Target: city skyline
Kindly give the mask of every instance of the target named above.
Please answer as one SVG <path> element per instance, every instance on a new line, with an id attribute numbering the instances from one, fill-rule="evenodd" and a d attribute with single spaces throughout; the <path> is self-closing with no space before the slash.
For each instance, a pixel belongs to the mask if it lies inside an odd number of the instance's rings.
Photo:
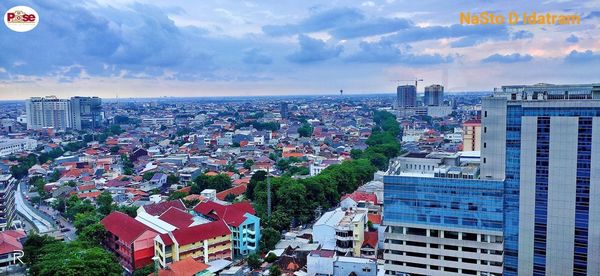
<path id="1" fill-rule="evenodd" d="M 342 88 L 345 94 L 394 92 L 398 79 L 424 78 L 418 89 L 419 94 L 428 85 L 441 84 L 449 91 L 489 91 L 503 83 L 534 84 L 540 82 L 561 84 L 599 81 L 593 75 L 600 67 L 600 42 L 596 38 L 600 33 L 600 3 L 592 1 L 554 1 L 521 3 L 516 7 L 514 1 L 480 2 L 427 1 L 416 3 L 401 1 L 361 1 L 322 4 L 314 0 L 302 3 L 278 2 L 263 3 L 228 1 L 193 3 L 182 1 L 167 2 L 115 0 L 94 0 L 67 6 L 57 1 L 39 1 L 6 1 L 0 4 L 2 11 L 17 5 L 27 5 L 36 9 L 40 16 L 40 22 L 36 29 L 27 33 L 15 33 L 3 27 L 0 32 L 4 38 L 0 43 L 7 55 L 0 57 L 0 100 L 23 99 L 34 96 L 56 95 L 62 97 L 97 95 L 104 98 L 159 97 L 164 95 L 182 97 L 335 94 Z M 461 11 L 506 13 L 512 11 L 569 12 L 581 15 L 581 24 L 568 26 L 512 25 L 458 26 L 458 15 Z"/>

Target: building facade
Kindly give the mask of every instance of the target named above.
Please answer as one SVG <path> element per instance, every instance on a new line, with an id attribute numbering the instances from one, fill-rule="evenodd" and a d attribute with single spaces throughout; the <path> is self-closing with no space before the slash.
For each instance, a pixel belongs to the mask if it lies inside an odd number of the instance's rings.
<path id="1" fill-rule="evenodd" d="M 443 104 L 443 98 L 444 86 L 435 84 L 425 87 L 424 92 L 424 105 L 427 106 L 439 106 Z"/>
<path id="2" fill-rule="evenodd" d="M 0 175 L 0 231 L 8 230 L 12 223 L 14 219 L 15 215 L 15 209 L 14 196 L 16 181 L 10 174 Z"/>
<path id="3" fill-rule="evenodd" d="M 417 95 L 416 86 L 412 85 L 402 85 L 397 87 L 396 109 L 403 109 L 409 107 L 416 107 L 417 105 Z"/>
<path id="4" fill-rule="evenodd" d="M 600 144 L 600 84 L 570 85 L 539 84 L 528 86 L 504 86 L 482 102 L 483 109 L 482 158 L 481 177 L 488 179 L 504 179 L 504 275 L 600 275 L 600 185 L 600 148 L 595 146 Z"/>
<path id="5" fill-rule="evenodd" d="M 46 97 L 32 97 L 26 101 L 27 125 L 27 129 L 37 130 L 47 128 L 53 128 L 59 130 L 64 130 L 73 126 L 73 121 L 70 102 L 68 99 L 59 99 L 54 96 L 50 96 Z"/>
<path id="6" fill-rule="evenodd" d="M 233 252 L 234 256 L 245 256 L 257 252 L 259 242 L 261 237 L 260 224 L 260 218 L 256 216 L 252 205 L 248 202 L 241 202 L 229 205 L 222 205 L 213 201 L 200 203 L 193 208 L 195 212 L 213 220 L 221 220 L 225 222 L 231 231 L 232 243 Z"/>
<path id="7" fill-rule="evenodd" d="M 97 97 L 73 97 L 70 99 L 60 99 L 55 96 L 49 96 L 47 97 L 32 97 L 26 101 L 27 128 L 34 130 L 49 128 L 53 128 L 58 130 L 75 129 L 79 130 L 84 129 L 92 129 L 100 126 L 102 118 L 101 107 L 101 99 Z"/>
<path id="8" fill-rule="evenodd" d="M 463 133 L 462 131 L 463 139 L 462 137 L 463 143 L 463 151 L 481 151 L 481 121 L 477 119 L 472 119 L 464 122 L 463 125 Z"/>
<path id="9" fill-rule="evenodd" d="M 37 141 L 33 139 L 4 139 L 0 141 L 0 157 L 5 157 L 10 155 L 27 151 L 32 151 L 36 149 L 37 145 Z"/>
<path id="10" fill-rule="evenodd" d="M 145 266 L 153 263 L 152 259 L 154 256 L 154 239 L 158 234 L 157 232 L 140 222 L 123 213 L 115 211 L 104 218 L 101 222 L 105 228 L 107 233 L 103 243 L 105 247 L 115 254 L 120 264 L 126 271 L 130 273 Z"/>
<path id="11" fill-rule="evenodd" d="M 81 97 L 77 96 L 70 99 L 71 104 L 73 128 L 78 130 L 87 129 L 95 129 L 101 126 L 102 122 L 102 108 L 101 106 L 102 102 L 100 98 L 96 97 Z"/>
<path id="12" fill-rule="evenodd" d="M 433 154 L 422 156 L 410 154 L 398 159 L 396 163 L 392 162 L 391 169 L 384 178 L 384 225 L 387 226 L 384 236 L 384 267 L 386 275 L 447 275 L 453 273 L 457 275 L 502 275 L 503 223 L 502 200 L 504 184 L 500 181 L 478 179 L 478 165 L 471 161 L 462 161 L 457 154 Z"/>

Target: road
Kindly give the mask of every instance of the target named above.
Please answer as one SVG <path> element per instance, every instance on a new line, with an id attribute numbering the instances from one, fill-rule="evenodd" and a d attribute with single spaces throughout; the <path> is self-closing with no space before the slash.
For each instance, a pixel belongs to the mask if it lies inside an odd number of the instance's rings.
<path id="1" fill-rule="evenodd" d="M 47 233 L 57 230 L 54 224 L 36 212 L 36 211 L 25 199 L 21 188 L 25 186 L 24 182 L 17 185 L 17 190 L 15 194 L 15 201 L 17 212 L 23 217 L 30 221 L 34 226 L 39 233 Z"/>

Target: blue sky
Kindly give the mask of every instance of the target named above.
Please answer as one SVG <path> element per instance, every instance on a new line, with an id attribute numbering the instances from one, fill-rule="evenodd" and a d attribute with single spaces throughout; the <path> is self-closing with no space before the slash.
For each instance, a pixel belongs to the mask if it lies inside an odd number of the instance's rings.
<path id="1" fill-rule="evenodd" d="M 300 1 L 186 0 L 156 1 L 101 0 L 67 1 L 46 0 L 24 1 L 3 0 L 0 4 L 1 12 L 15 5 L 27 5 L 37 10 L 41 21 L 35 30 L 25 33 L 15 33 L 2 26 L 0 33 L 0 99 L 13 99 L 52 94 L 60 96 L 97 95 L 104 97 L 205 96 L 336 93 L 340 88 L 350 93 L 392 92 L 398 79 L 424 78 L 424 85 L 435 83 L 446 85 L 448 91 L 481 91 L 508 84 L 600 82 L 600 1 L 564 0 L 442 0 Z M 580 14 L 583 19 L 580 25 L 564 26 L 516 25 L 463 26 L 458 24 L 460 11 L 471 12 L 487 11 L 505 15 L 508 11 Z"/>

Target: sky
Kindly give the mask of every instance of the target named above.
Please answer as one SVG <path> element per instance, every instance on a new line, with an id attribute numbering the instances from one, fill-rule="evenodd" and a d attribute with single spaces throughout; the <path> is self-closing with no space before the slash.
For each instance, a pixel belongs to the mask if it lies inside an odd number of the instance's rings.
<path id="1" fill-rule="evenodd" d="M 107 98 L 182 96 L 227 96 L 333 94 L 342 89 L 347 93 L 394 93 L 396 84 L 406 84 L 417 78 L 425 80 L 419 84 L 420 92 L 425 85 L 442 84 L 449 91 L 489 91 L 501 85 L 547 83 L 587 83 L 600 81 L 600 0 L 374 0 L 359 1 L 271 0 L 254 1 L 242 0 L 136 0 L 86 0 L 78 1 L 36 0 L 1 0 L 0 13 L 18 5 L 31 6 L 39 15 L 39 25 L 30 32 L 18 33 L 0 25 L 0 100 L 50 95 L 62 97 L 94 95 Z M 459 24 L 459 12 L 486 12 L 504 15 L 511 11 L 526 12 L 576 14 L 582 17 L 581 25 L 490 25 L 468 26 Z"/>

